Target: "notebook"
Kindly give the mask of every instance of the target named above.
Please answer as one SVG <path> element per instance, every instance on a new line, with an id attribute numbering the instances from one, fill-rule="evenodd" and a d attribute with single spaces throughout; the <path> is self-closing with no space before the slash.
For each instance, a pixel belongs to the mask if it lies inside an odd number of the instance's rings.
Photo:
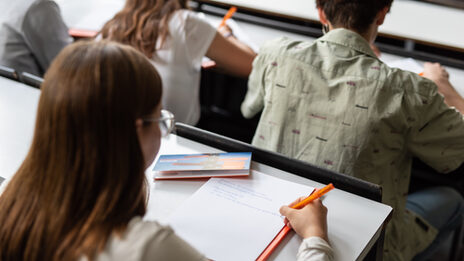
<path id="1" fill-rule="evenodd" d="M 229 153 L 215 153 L 193 154 L 169 155 L 161 155 L 153 168 L 155 175 L 154 180 L 172 179 L 204 178 L 213 177 L 227 177 L 248 176 L 250 172 L 251 156 L 251 152 L 231 152 Z"/>

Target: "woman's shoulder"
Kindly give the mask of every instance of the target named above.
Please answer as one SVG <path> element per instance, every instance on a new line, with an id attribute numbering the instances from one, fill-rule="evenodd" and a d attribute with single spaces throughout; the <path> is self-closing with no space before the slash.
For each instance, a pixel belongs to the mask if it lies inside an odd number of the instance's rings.
<path id="1" fill-rule="evenodd" d="M 96 260 L 100 261 L 113 260 L 142 260 L 144 250 L 151 242 L 155 238 L 162 237 L 166 237 L 173 232 L 171 228 L 162 225 L 154 221 L 145 221 L 140 217 L 134 217 L 129 223 L 125 231 L 121 235 L 113 234 L 108 238 L 106 248 L 98 255 Z"/>
<path id="2" fill-rule="evenodd" d="M 206 18 L 204 14 L 200 13 L 187 9 L 181 9 L 174 12 L 171 17 L 169 23 L 171 27 L 181 28 L 184 30 L 205 30 L 205 28 L 210 29 L 216 31 L 216 30 Z"/>
<path id="3" fill-rule="evenodd" d="M 106 248 L 97 258 L 98 261 L 115 260 L 150 260 L 154 259 L 165 260 L 176 260 L 171 257 L 187 258 L 194 260 L 201 260 L 202 256 L 185 242 L 177 236 L 169 226 L 162 225 L 155 221 L 145 221 L 140 217 L 135 217 L 130 221 L 126 230 L 121 236 L 113 235 L 109 238 Z"/>
<path id="4" fill-rule="evenodd" d="M 178 26 L 182 27 L 187 23 L 189 23 L 199 21 L 206 21 L 206 20 L 202 14 L 193 11 L 188 9 L 181 9 L 174 12 L 169 19 L 170 26 Z"/>
<path id="5" fill-rule="evenodd" d="M 140 217 L 134 217 L 129 223 L 127 229 L 125 233 L 126 238 L 130 238 L 134 237 L 139 238 L 142 236 L 142 238 L 149 238 L 156 234 L 163 233 L 173 233 L 173 230 L 168 226 L 162 225 L 156 221 L 148 221 L 144 220 Z"/>
<path id="6" fill-rule="evenodd" d="M 172 38 L 178 40 L 183 39 L 186 43 L 192 44 L 197 43 L 202 45 L 209 45 L 213 38 L 216 33 L 216 28 L 206 19 L 202 13 L 198 13 L 187 9 L 181 9 L 172 14 L 169 23 L 169 31 Z M 196 47 L 192 48 L 196 50 Z"/>
<path id="7" fill-rule="evenodd" d="M 173 14 L 171 19 L 179 19 L 184 20 L 193 19 L 197 19 L 205 21 L 206 19 L 204 16 L 204 14 L 193 11 L 189 9 L 180 9 L 176 11 Z"/>

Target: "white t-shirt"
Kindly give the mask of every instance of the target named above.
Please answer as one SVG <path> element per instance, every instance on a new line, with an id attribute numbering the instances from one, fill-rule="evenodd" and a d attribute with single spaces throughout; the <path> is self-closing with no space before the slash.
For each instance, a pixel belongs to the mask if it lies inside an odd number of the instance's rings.
<path id="1" fill-rule="evenodd" d="M 163 86 L 163 108 L 168 110 L 174 113 L 176 121 L 192 125 L 196 124 L 200 117 L 200 107 L 199 94 L 200 84 L 201 62 L 216 34 L 217 30 L 203 18 L 193 11 L 187 10 L 179 10 L 174 13 L 169 22 L 169 33 L 162 47 L 160 44 L 161 39 L 158 39 L 157 48 L 151 59 L 152 63 L 158 71 L 161 77 Z"/>

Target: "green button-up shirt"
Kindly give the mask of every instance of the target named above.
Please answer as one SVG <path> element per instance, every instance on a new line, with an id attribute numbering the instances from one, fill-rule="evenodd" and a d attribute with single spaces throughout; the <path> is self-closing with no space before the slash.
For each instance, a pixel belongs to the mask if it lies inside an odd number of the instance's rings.
<path id="1" fill-rule="evenodd" d="M 411 172 L 412 156 L 416 156 L 439 172 L 446 173 L 459 167 L 464 161 L 464 121 L 462 115 L 454 109 L 447 106 L 434 83 L 413 73 L 389 67 L 376 57 L 366 40 L 356 33 L 345 29 L 335 29 L 312 43 L 291 40 L 283 38 L 272 41 L 263 46 L 253 64 L 253 70 L 249 80 L 247 95 L 241 107 L 243 115 L 248 118 L 263 110 L 252 144 L 270 150 L 329 169 L 369 181 L 381 185 L 383 189 L 383 202 L 394 208 L 393 218 L 387 228 L 384 251 L 385 260 L 408 260 L 428 246 L 438 232 L 424 220 L 405 209 Z"/>

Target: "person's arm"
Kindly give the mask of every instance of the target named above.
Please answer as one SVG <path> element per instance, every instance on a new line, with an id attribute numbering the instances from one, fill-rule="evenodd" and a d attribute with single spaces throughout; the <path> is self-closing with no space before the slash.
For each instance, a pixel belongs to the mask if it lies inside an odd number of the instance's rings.
<path id="1" fill-rule="evenodd" d="M 438 90 L 444 97 L 445 101 L 448 106 L 453 106 L 464 115 L 464 100 L 462 96 L 456 91 L 449 81 L 449 75 L 445 68 L 438 63 L 432 63 L 426 62 L 424 65 L 424 69 L 423 76 L 433 81 L 438 86 Z"/>
<path id="2" fill-rule="evenodd" d="M 333 260 L 334 257 L 332 249 L 328 243 L 327 226 L 327 208 L 323 205 L 321 200 L 318 199 L 300 209 L 293 209 L 288 206 L 283 206 L 279 209 L 281 214 L 286 217 L 286 222 L 288 226 L 292 227 L 294 231 L 304 239 L 299 249 L 297 256 L 297 261 L 326 260 Z M 305 198 L 303 197 L 289 205 L 293 205 Z"/>
<path id="3" fill-rule="evenodd" d="M 268 63 L 266 56 L 261 52 L 254 60 L 252 65 L 253 69 L 248 79 L 248 86 L 246 95 L 240 107 L 242 115 L 247 119 L 250 119 L 260 112 L 264 107 L 264 100 L 266 83 L 265 82 L 266 74 Z"/>
<path id="4" fill-rule="evenodd" d="M 224 36 L 224 38 L 225 38 L 232 42 L 243 50 L 249 53 L 249 54 L 256 55 L 255 51 L 249 46 L 245 43 L 241 41 L 241 40 L 237 38 L 233 31 L 228 25 L 224 25 L 218 29 L 218 32 Z"/>
<path id="5" fill-rule="evenodd" d="M 420 92 L 408 94 L 403 103 L 405 106 L 405 112 L 412 127 L 408 131 L 408 135 L 405 141 L 409 152 L 420 160 L 440 173 L 449 173 L 456 169 L 464 163 L 464 119 L 463 114 L 445 104 L 444 97 L 438 93 L 436 86 L 433 82 L 427 79 L 423 79 L 416 83 L 420 86 L 416 89 Z"/>
<path id="6" fill-rule="evenodd" d="M 222 33 L 218 31 L 215 36 L 212 42 L 207 51 L 206 56 L 211 59 L 215 61 L 218 67 L 231 74 L 242 77 L 248 77 L 252 69 L 252 64 L 254 57 L 255 59 L 256 54 L 251 48 L 241 42 L 232 35 L 228 35 L 225 33 L 228 38 L 224 37 Z M 228 30 L 226 29 L 220 29 L 223 30 Z"/>
<path id="7" fill-rule="evenodd" d="M 184 10 L 182 14 L 185 18 L 185 41 L 187 52 L 187 54 L 194 64 L 201 63 L 202 58 L 206 56 L 214 61 L 219 68 L 229 73 L 237 76 L 246 77 L 250 74 L 253 60 L 256 54 L 249 48 L 245 45 L 231 39 L 227 39 L 214 27 L 204 18 L 197 14 L 191 11 Z"/>
<path id="8" fill-rule="evenodd" d="M 68 34 L 68 29 L 61 16 L 58 5 L 53 1 L 40 1 L 33 4 L 26 13 L 22 26 L 22 28 L 26 41 L 42 70 L 45 72 L 53 59 L 64 47 L 72 42 L 72 38 Z"/>

